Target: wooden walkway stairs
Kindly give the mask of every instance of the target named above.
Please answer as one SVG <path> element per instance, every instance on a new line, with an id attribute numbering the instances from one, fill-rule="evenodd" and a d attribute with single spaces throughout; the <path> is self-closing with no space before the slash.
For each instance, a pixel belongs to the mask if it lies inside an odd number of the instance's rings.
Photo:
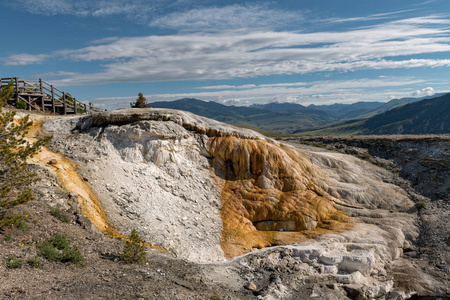
<path id="1" fill-rule="evenodd" d="M 0 89 L 6 88 L 11 80 L 13 82 L 14 94 L 11 99 L 9 99 L 7 103 L 16 107 L 21 107 L 25 108 L 25 106 L 22 102 L 26 103 L 26 109 L 44 112 L 50 112 L 54 114 L 59 114 L 64 115 L 68 114 L 89 113 L 104 111 L 103 109 L 86 104 L 81 102 L 69 94 L 62 91 L 42 79 L 36 80 L 38 81 L 20 79 L 17 77 L 12 78 L 0 78 Z"/>

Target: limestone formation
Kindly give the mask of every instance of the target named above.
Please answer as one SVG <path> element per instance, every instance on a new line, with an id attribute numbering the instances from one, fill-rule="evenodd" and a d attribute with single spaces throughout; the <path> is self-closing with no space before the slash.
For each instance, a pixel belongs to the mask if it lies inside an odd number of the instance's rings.
<path id="1" fill-rule="evenodd" d="M 333 287 L 356 288 L 368 298 L 387 294 L 393 287 L 395 278 L 388 274 L 389 266 L 402 257 L 404 247 L 418 236 L 415 216 L 409 213 L 414 204 L 403 190 L 389 182 L 389 172 L 361 160 L 342 154 L 301 150 L 275 142 L 252 131 L 234 127 L 185 112 L 166 109 L 127 109 L 86 116 L 54 119 L 43 123 L 43 132 L 55 135 L 49 148 L 76 163 L 79 173 L 96 193 L 104 208 L 110 225 L 122 234 L 128 235 L 133 227 L 146 240 L 179 257 L 198 262 L 218 262 L 237 256 L 225 263 L 248 273 L 248 289 L 275 299 L 289 298 L 292 285 L 274 277 L 269 286 L 259 286 L 255 276 L 258 269 L 273 270 L 288 269 L 304 278 L 311 276 Z M 312 292 L 321 295 L 321 291 Z"/>

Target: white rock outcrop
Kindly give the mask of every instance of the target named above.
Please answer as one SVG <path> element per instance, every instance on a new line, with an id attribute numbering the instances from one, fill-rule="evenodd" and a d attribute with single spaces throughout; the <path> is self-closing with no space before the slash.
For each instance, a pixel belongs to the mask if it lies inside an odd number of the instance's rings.
<path id="1" fill-rule="evenodd" d="M 252 131 L 237 128 L 185 112 L 165 109 L 128 109 L 102 113 L 97 115 L 54 119 L 45 123 L 43 127 L 45 133 L 55 135 L 50 147 L 77 163 L 80 172 L 101 200 L 106 210 L 111 225 L 124 234 L 128 234 L 134 227 L 148 241 L 160 246 L 177 256 L 197 262 L 224 261 L 222 249 L 221 187 L 212 170 L 209 159 L 208 138 L 216 136 L 231 136 L 242 138 L 266 140 L 266 138 Z M 316 166 L 319 177 L 314 178 L 315 184 L 320 187 L 335 204 L 338 209 L 346 211 L 353 219 L 354 225 L 350 230 L 340 233 L 322 235 L 301 244 L 282 246 L 259 250 L 233 259 L 228 263 L 251 269 L 256 267 L 256 261 L 265 260 L 265 264 L 280 265 L 286 260 L 315 276 L 331 277 L 338 283 L 365 286 L 372 298 L 387 292 L 392 288 L 392 282 L 386 275 L 386 267 L 401 255 L 405 239 L 414 239 L 418 233 L 413 218 L 407 211 L 414 205 L 401 189 L 386 182 L 389 175 L 386 171 L 353 157 L 335 153 L 300 150 L 309 162 Z M 263 188 L 272 185 L 263 178 L 258 184 Z"/>

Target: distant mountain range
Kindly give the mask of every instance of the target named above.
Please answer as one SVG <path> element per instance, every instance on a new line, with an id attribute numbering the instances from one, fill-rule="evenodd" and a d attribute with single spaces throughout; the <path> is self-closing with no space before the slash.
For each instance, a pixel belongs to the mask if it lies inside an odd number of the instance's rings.
<path id="1" fill-rule="evenodd" d="M 234 106 L 228 106 L 213 102 L 206 102 L 201 100 L 189 98 L 182 99 L 169 102 L 157 102 L 149 103 L 150 106 L 161 108 L 169 108 L 182 110 L 230 124 L 237 125 L 246 125 L 258 128 L 272 132 L 285 133 L 290 133 L 307 128 L 329 124 L 339 120 L 321 111 L 307 108 L 301 105 L 286 103 L 272 103 L 264 105 L 256 105 L 248 107 Z"/>
<path id="2" fill-rule="evenodd" d="M 358 118 L 361 114 L 365 114 L 377 109 L 378 109 L 385 104 L 381 102 L 358 102 L 351 104 L 342 104 L 338 103 L 330 105 L 316 105 L 312 104 L 307 107 L 312 109 L 323 111 L 339 119 L 347 119 Z"/>
<path id="3" fill-rule="evenodd" d="M 393 99 L 386 103 L 380 102 L 358 102 L 350 104 L 341 104 L 323 105 L 317 106 L 312 104 L 307 107 L 312 108 L 316 110 L 320 110 L 326 112 L 332 116 L 343 120 L 346 119 L 354 119 L 367 118 L 388 111 L 388 110 L 421 100 L 433 98 L 444 95 L 444 93 L 439 94 L 435 94 L 431 96 L 426 96 L 418 98 L 414 98 L 410 97 L 409 98 Z"/>
<path id="4" fill-rule="evenodd" d="M 299 130 L 298 134 L 305 135 L 334 135 L 357 134 L 450 134 L 450 94 L 444 94 L 444 95 L 432 98 L 428 97 L 420 101 L 415 101 L 411 103 L 397 107 L 369 118 L 345 121 L 313 129 L 307 131 Z"/>
<path id="5" fill-rule="evenodd" d="M 368 130 L 372 134 L 441 134 L 450 133 L 450 93 L 439 97 L 428 99 L 398 107 L 368 119 L 364 124 L 364 128 Z"/>
<path id="6" fill-rule="evenodd" d="M 386 103 L 378 102 L 359 102 L 351 104 L 311 105 L 307 107 L 293 103 L 280 103 L 274 102 L 266 104 L 257 104 L 247 107 L 223 105 L 215 102 L 208 102 L 191 98 L 186 98 L 169 102 L 158 102 L 148 103 L 152 107 L 179 109 L 227 123 L 231 124 L 257 128 L 270 132 L 286 134 L 355 134 L 420 133 L 450 133 L 449 125 L 450 113 L 450 101 L 445 100 L 450 94 L 440 95 L 418 98 L 410 98 L 394 99 Z M 447 115 L 439 113 L 447 110 Z"/>

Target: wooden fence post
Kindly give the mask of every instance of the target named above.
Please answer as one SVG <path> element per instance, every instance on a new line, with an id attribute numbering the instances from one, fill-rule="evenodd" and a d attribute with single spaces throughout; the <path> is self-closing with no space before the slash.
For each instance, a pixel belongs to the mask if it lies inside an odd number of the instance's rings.
<path id="1" fill-rule="evenodd" d="M 66 94 L 67 93 L 63 92 L 63 112 L 65 116 L 67 114 L 66 101 Z"/>
<path id="2" fill-rule="evenodd" d="M 15 84 L 16 96 L 15 94 L 16 101 L 16 105 L 17 105 L 19 98 L 19 84 L 18 77 L 15 77 Z"/>
<path id="3" fill-rule="evenodd" d="M 55 104 L 54 93 L 54 89 L 53 85 L 51 85 L 52 101 L 52 110 L 54 114 L 55 112 Z"/>
<path id="4" fill-rule="evenodd" d="M 43 90 L 43 85 L 42 80 L 43 79 L 39 78 L 39 83 L 40 93 L 42 98 L 41 99 L 41 111 L 44 112 L 45 108 L 45 99 L 44 101 L 45 96 Z"/>

